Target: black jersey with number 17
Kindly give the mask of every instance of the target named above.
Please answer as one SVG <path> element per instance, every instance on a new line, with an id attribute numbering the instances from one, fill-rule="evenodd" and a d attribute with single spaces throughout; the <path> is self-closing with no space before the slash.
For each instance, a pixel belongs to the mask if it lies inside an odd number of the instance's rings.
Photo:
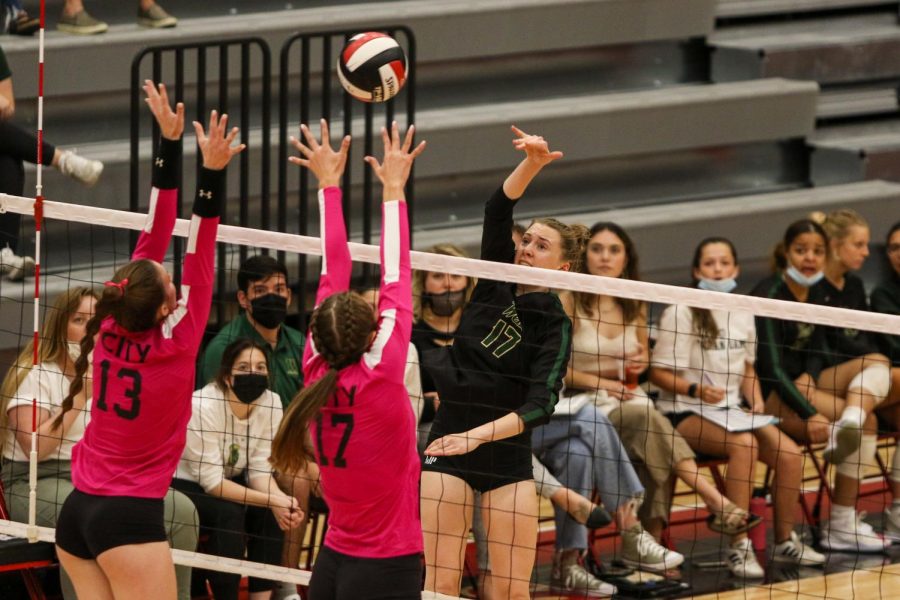
<path id="1" fill-rule="evenodd" d="M 463 313 L 452 345 L 426 352 L 422 362 L 435 381 L 440 400 L 431 435 L 462 432 L 499 418 L 511 412 L 518 413 L 527 430 L 519 436 L 525 444 L 529 438 L 528 430 L 549 421 L 555 407 L 569 360 L 571 323 L 555 293 L 535 292 L 516 295 L 516 284 L 480 279 Z M 504 263 L 514 263 L 515 249 L 511 237 L 513 203 L 500 188 L 486 204 L 481 259 Z"/>

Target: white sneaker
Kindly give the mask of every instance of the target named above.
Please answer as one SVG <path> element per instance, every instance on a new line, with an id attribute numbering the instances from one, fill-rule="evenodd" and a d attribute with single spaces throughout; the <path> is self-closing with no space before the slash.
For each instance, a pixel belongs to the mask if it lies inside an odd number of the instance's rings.
<path id="1" fill-rule="evenodd" d="M 623 549 L 621 559 L 626 565 L 647 571 L 661 573 L 677 568 L 684 562 L 684 556 L 659 544 L 651 534 L 644 530 L 638 524 L 622 532 Z"/>
<path id="2" fill-rule="evenodd" d="M 0 273 L 5 274 L 10 281 L 20 281 L 26 276 L 33 275 L 35 268 L 35 260 L 31 257 L 23 257 L 16 255 L 8 246 L 0 250 Z"/>
<path id="3" fill-rule="evenodd" d="M 60 172 L 90 187 L 96 184 L 103 170 L 104 166 L 100 161 L 93 160 L 85 158 L 76 154 L 72 151 L 63 151 L 60 155 L 58 165 Z"/>
<path id="4" fill-rule="evenodd" d="M 569 549 L 555 552 L 552 566 L 550 588 L 552 592 L 566 594 L 576 594 L 580 597 L 597 598 L 607 598 L 616 594 L 618 590 L 615 586 L 596 578 L 581 565 L 579 559 L 582 551 L 575 549 Z"/>
<path id="5" fill-rule="evenodd" d="M 869 552 L 876 553 L 881 553 L 891 544 L 875 532 L 870 525 L 864 522 L 865 512 L 854 512 L 851 517 L 838 520 L 833 518 L 826 527 L 821 542 L 822 547 L 827 550 L 863 553 Z"/>
<path id="6" fill-rule="evenodd" d="M 792 531 L 788 540 L 775 546 L 772 558 L 773 562 L 790 564 L 802 566 L 819 566 L 825 563 L 826 557 L 809 546 L 804 544 L 796 532 Z"/>
<path id="7" fill-rule="evenodd" d="M 729 568 L 734 576 L 741 579 L 759 579 L 765 577 L 765 572 L 757 560 L 752 543 L 749 538 L 745 538 L 736 542 L 726 550 L 726 557 Z"/>
<path id="8" fill-rule="evenodd" d="M 843 463 L 849 455 L 858 450 L 861 444 L 863 432 L 861 423 L 851 420 L 841 419 L 832 425 L 829 441 L 823 453 L 823 457 L 825 461 L 834 465 L 839 465 Z"/>
<path id="9" fill-rule="evenodd" d="M 893 543 L 900 543 L 900 507 L 893 506 L 884 512 L 885 520 L 884 536 Z"/>

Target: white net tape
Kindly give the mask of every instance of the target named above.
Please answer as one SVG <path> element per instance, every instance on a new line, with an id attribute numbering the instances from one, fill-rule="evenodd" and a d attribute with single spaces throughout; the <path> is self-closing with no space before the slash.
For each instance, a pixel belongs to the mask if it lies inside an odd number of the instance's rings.
<path id="1" fill-rule="evenodd" d="M 308 585 L 311 576 L 311 572 L 299 569 L 295 569 L 240 560 L 181 550 L 173 549 L 172 556 L 175 564 L 191 567 L 218 571 L 290 583 L 300 585 Z M 0 519 L 0 533 L 20 538 L 27 538 L 28 524 Z M 47 527 L 37 527 L 37 541 L 55 543 L 55 530 Z M 458 597 L 431 592 L 422 592 L 422 600 L 462 600 Z"/>
<path id="2" fill-rule="evenodd" d="M 412 266 L 416 269 L 465 275 L 494 280 L 601 294 L 663 304 L 676 304 L 703 308 L 745 312 L 766 317 L 891 334 L 900 334 L 900 316 L 871 313 L 824 306 L 723 293 L 652 283 L 557 271 L 413 251 L 411 255 Z M 312 255 L 321 255 L 319 238 L 222 225 L 219 229 L 217 241 L 233 244 Z M 56 202 L 44 201 L 44 218 L 86 223 L 123 229 L 140 230 L 144 225 L 144 214 Z M 33 199 L 0 194 L 0 212 L 8 211 L 29 215 L 33 212 Z M 350 254 L 355 261 L 379 264 L 379 247 L 350 242 Z M 187 237 L 189 221 L 178 219 L 174 235 Z"/>

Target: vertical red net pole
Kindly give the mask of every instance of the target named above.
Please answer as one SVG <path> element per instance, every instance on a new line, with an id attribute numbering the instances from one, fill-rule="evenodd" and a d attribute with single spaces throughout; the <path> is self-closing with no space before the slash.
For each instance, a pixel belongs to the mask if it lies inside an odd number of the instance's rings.
<path id="1" fill-rule="evenodd" d="M 35 254 L 33 336 L 33 368 L 38 369 L 40 365 L 40 340 L 39 336 L 40 324 L 40 292 L 41 242 L 43 211 L 42 175 L 43 161 L 43 117 L 44 71 L 45 9 L 45 0 L 40 0 L 40 7 L 38 82 L 37 141 L 37 160 L 36 193 L 34 205 L 35 235 Z M 38 397 L 34 396 L 32 403 L 32 419 L 31 448 L 29 456 L 29 512 L 27 534 L 30 542 L 38 542 L 38 529 L 36 524 L 37 476 L 38 453 L 37 448 Z"/>

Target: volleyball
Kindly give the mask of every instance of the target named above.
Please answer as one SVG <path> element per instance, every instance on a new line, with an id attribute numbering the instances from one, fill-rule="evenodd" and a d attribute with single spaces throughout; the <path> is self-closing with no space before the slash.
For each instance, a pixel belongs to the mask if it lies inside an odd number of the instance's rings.
<path id="1" fill-rule="evenodd" d="M 405 83 L 407 75 L 407 62 L 404 50 L 392 36 L 377 32 L 364 32 L 351 37 L 342 49 L 337 66 L 337 75 L 344 89 L 353 97 L 364 102 L 385 102 L 399 93 Z"/>

